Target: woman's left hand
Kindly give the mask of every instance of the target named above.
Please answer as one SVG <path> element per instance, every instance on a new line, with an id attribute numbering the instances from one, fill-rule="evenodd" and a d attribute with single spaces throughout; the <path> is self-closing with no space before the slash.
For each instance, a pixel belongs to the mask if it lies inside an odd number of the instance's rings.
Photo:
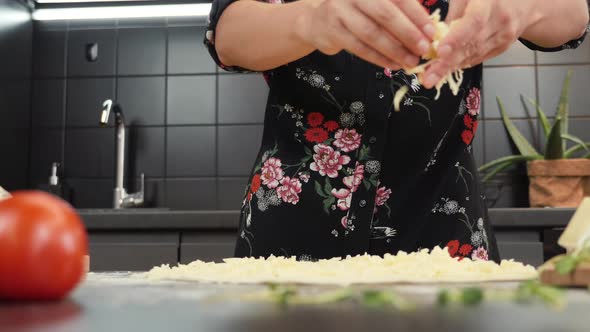
<path id="1" fill-rule="evenodd" d="M 466 68 L 479 64 L 504 52 L 512 45 L 529 25 L 532 18 L 532 1 L 498 0 L 452 0 L 450 6 L 446 21 L 448 23 L 456 19 L 449 33 L 441 42 L 438 48 L 439 58 L 433 62 L 424 74 L 425 80 L 421 83 L 427 88 L 431 88 L 451 71 L 460 68 Z"/>

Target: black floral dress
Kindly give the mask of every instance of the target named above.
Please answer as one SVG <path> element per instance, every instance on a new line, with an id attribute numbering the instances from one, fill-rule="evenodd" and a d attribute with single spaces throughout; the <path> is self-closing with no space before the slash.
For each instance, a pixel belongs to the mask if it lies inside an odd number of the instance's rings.
<path id="1" fill-rule="evenodd" d="M 451 254 L 459 258 L 500 260 L 497 245 L 487 215 L 485 200 L 473 156 L 472 142 L 477 132 L 481 100 L 482 65 L 466 70 L 459 94 L 455 97 L 447 88 L 443 88 L 440 98 L 434 101 L 436 91 L 423 89 L 415 76 L 378 67 L 345 52 L 332 56 L 315 52 L 299 60 L 263 73 L 270 87 L 261 147 L 244 194 L 235 256 L 295 256 L 301 259 L 316 259 L 368 253 L 377 255 L 446 246 Z M 214 30 L 223 10 L 235 0 L 214 0 L 205 42 L 215 61 L 226 70 L 244 72 L 243 68 L 227 67 L 220 63 L 214 47 Z M 394 112 L 392 102 L 394 94 L 401 86 L 408 86 L 410 91 L 403 99 L 400 112 Z M 423 3 L 430 11 L 439 7 L 444 18 L 449 1 L 428 0 Z M 581 44 L 579 39 L 566 46 L 573 47 Z M 523 41 L 529 48 L 540 49 L 530 43 Z M 280 6 L 281 0 L 267 0 Z"/>

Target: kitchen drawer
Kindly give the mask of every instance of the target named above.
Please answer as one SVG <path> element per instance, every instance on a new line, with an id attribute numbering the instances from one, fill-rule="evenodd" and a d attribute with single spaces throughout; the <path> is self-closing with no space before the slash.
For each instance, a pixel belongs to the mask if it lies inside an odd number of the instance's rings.
<path id="1" fill-rule="evenodd" d="M 236 238 L 235 232 L 205 232 L 203 233 L 183 233 L 180 246 L 180 262 L 184 264 L 189 263 L 195 260 L 210 261 L 220 262 L 224 258 L 233 257 Z"/>
<path id="2" fill-rule="evenodd" d="M 537 267 L 544 263 L 543 242 L 512 242 L 498 241 L 498 245 L 501 259 L 513 259 L 517 261 Z"/>
<path id="3" fill-rule="evenodd" d="M 154 266 L 164 264 L 176 264 L 178 261 L 179 233 L 173 232 L 146 233 L 136 232 L 116 232 L 118 233 L 101 232 L 89 234 L 90 267 L 90 271 L 144 271 L 148 270 Z"/>

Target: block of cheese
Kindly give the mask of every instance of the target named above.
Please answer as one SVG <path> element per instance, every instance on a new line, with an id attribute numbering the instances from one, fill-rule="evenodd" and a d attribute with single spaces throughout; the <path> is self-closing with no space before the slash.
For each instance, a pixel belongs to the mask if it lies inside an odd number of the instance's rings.
<path id="1" fill-rule="evenodd" d="M 562 247 L 566 249 L 568 253 L 574 252 L 577 248 L 581 248 L 588 241 L 590 241 L 590 197 L 586 197 L 579 206 L 563 233 L 558 240 L 558 244 Z"/>

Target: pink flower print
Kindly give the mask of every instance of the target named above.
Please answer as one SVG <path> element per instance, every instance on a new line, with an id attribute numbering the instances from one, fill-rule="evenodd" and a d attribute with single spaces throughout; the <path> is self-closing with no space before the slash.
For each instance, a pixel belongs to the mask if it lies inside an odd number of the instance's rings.
<path id="1" fill-rule="evenodd" d="M 487 251 L 482 247 L 479 247 L 473 251 L 471 256 L 472 260 L 482 260 L 486 261 L 489 259 Z"/>
<path id="2" fill-rule="evenodd" d="M 314 161 L 310 165 L 310 169 L 318 172 L 322 176 L 327 176 L 331 178 L 336 178 L 338 175 L 338 171 L 341 170 L 342 166 L 350 162 L 350 157 L 346 155 L 341 155 L 340 152 L 336 151 L 331 147 L 323 144 L 318 144 L 314 146 L 314 150 L 315 154 L 313 156 Z"/>
<path id="3" fill-rule="evenodd" d="M 340 210 L 345 211 L 349 210 L 351 205 L 352 194 L 350 190 L 348 189 L 343 188 L 338 190 L 334 189 L 331 190 L 332 195 L 338 199 L 337 204 L 337 206 Z"/>
<path id="4" fill-rule="evenodd" d="M 302 192 L 301 186 L 301 182 L 296 178 L 291 179 L 290 177 L 284 177 L 280 182 L 281 186 L 276 189 L 278 195 L 284 202 L 293 204 L 294 205 L 299 202 L 299 198 L 298 194 Z"/>
<path id="5" fill-rule="evenodd" d="M 308 182 L 310 178 L 310 177 L 309 173 L 307 173 L 299 172 L 298 175 L 300 180 L 304 182 L 304 183 L 308 183 Z"/>
<path id="6" fill-rule="evenodd" d="M 344 152 L 350 152 L 356 150 L 360 146 L 361 140 L 361 134 L 357 133 L 355 129 L 350 129 L 347 128 L 338 130 L 335 134 L 335 140 L 332 144 Z"/>
<path id="7" fill-rule="evenodd" d="M 341 222 L 342 226 L 346 229 L 348 229 L 348 216 L 346 215 L 342 217 Z"/>
<path id="8" fill-rule="evenodd" d="M 391 78 L 392 77 L 392 73 L 391 69 L 387 68 L 384 68 L 384 73 L 387 77 Z"/>
<path id="9" fill-rule="evenodd" d="M 377 189 L 375 202 L 376 206 L 381 206 L 385 204 L 388 199 L 389 199 L 392 192 L 391 189 L 387 189 L 386 187 L 381 187 Z"/>
<path id="10" fill-rule="evenodd" d="M 358 187 L 362 182 L 364 178 L 364 165 L 357 163 L 353 174 L 349 176 L 343 178 L 343 183 L 352 191 L 350 192 L 355 192 L 358 188 Z"/>
<path id="11" fill-rule="evenodd" d="M 466 104 L 469 114 L 475 117 L 479 114 L 480 110 L 480 100 L 481 94 L 479 89 L 475 87 L 474 87 L 470 89 L 469 94 L 466 100 Z"/>
<path id="12" fill-rule="evenodd" d="M 261 170 L 261 174 L 262 184 L 267 186 L 269 188 L 275 188 L 279 185 L 279 181 L 283 178 L 284 172 L 281 167 L 282 164 L 280 159 L 272 157 L 265 161 L 263 165 Z"/>

